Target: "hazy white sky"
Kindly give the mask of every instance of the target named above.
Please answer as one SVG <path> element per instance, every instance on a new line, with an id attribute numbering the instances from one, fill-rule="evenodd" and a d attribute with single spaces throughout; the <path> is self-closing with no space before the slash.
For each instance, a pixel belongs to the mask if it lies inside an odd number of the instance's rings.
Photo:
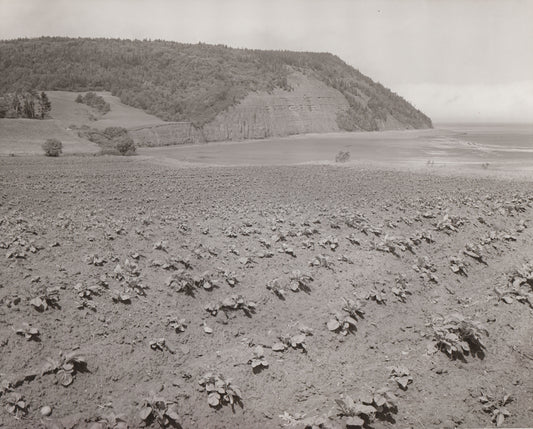
<path id="1" fill-rule="evenodd" d="M 185 42 L 221 43 L 234 47 L 320 51 L 332 52 L 356 68 L 403 96 L 436 121 L 457 120 L 492 120 L 533 122 L 533 0 L 145 0 L 0 0 L 0 39 L 49 35 L 164 39 Z"/>

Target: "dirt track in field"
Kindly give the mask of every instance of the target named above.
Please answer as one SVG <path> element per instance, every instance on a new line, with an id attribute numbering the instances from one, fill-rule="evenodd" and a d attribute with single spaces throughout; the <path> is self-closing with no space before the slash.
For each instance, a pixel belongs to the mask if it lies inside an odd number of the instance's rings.
<path id="1" fill-rule="evenodd" d="M 302 427 L 323 421 L 326 427 L 345 427 L 349 417 L 340 414 L 336 400 L 349 395 L 355 400 L 387 386 L 398 410 L 366 417 L 366 427 L 493 427 L 492 415 L 482 409 L 490 404 L 508 410 L 503 426 L 530 426 L 533 421 L 533 313 L 532 282 L 523 266 L 533 258 L 533 190 L 530 183 L 479 178 L 448 177 L 364 168 L 316 165 L 271 167 L 167 167 L 140 158 L 88 157 L 43 158 L 0 158 L 0 373 L 1 389 L 0 428 L 53 427 L 113 427 L 120 414 L 130 427 L 159 427 L 157 420 L 140 420 L 151 391 L 168 401 L 167 408 L 176 411 L 181 427 Z M 444 350 L 435 351 L 435 329 L 443 318 L 455 313 L 484 326 L 479 331 L 485 348 L 480 355 L 451 359 Z M 241 390 L 242 405 L 211 407 L 199 380 L 208 372 L 222 375 Z M 349 334 L 330 330 L 333 316 L 346 317 L 343 298 L 361 303 L 363 313 Z M 78 351 L 87 363 L 86 370 L 71 370 L 72 383 L 65 387 L 60 352 Z M 391 367 L 404 367 L 412 378 L 405 391 L 391 376 Z M 259 344 L 269 367 L 254 372 L 250 363 Z M 290 279 L 296 269 L 314 279 L 292 291 Z M 56 307 L 38 311 L 32 298 L 59 298 Z M 8 413 L 14 393 L 22 395 L 22 406 Z M 450 259 L 464 265 L 465 274 L 453 273 Z M 40 332 L 26 340 L 24 322 Z M 51 416 L 41 417 L 40 408 L 51 406 Z M 55 361 L 44 374 L 40 375 L 48 357 Z M 276 352 L 271 347 L 285 341 L 285 350 Z M 512 395 L 510 404 L 497 404 L 507 394 Z M 243 296 L 243 304 L 231 300 L 232 296 Z"/>

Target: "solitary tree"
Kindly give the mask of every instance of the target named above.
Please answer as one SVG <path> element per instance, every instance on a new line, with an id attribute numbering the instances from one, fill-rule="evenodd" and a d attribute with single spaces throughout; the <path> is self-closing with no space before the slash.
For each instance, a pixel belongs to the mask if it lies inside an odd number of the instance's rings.
<path id="1" fill-rule="evenodd" d="M 41 114 L 41 119 L 43 119 L 48 115 L 51 110 L 51 103 L 45 92 L 43 91 L 40 96 Z"/>

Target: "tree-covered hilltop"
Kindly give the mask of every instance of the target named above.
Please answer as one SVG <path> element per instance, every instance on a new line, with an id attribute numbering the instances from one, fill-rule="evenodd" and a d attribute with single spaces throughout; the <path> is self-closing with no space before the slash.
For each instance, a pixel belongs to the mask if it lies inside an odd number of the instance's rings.
<path id="1" fill-rule="evenodd" d="M 379 121 L 384 121 L 389 115 L 408 127 L 417 128 L 431 127 L 431 120 L 403 99 L 329 53 L 321 53 L 235 49 L 220 45 L 186 44 L 158 40 L 154 41 L 44 37 L 46 38 L 0 41 L 0 94 L 32 88 L 43 90 L 96 91 L 107 90 L 118 96 L 123 103 L 142 109 L 167 121 L 190 121 L 198 128 L 214 119 L 216 115 L 241 100 L 252 91 L 273 91 L 276 87 L 291 91 L 287 78 L 292 71 L 299 71 L 316 78 L 341 92 L 348 101 L 350 109 L 338 116 L 338 125 L 345 130 L 377 130 Z"/>

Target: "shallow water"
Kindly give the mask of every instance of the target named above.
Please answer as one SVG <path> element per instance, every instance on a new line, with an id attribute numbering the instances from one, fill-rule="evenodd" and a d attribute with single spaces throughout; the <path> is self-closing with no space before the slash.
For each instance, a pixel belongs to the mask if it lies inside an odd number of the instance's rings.
<path id="1" fill-rule="evenodd" d="M 420 130 L 303 135 L 280 138 L 239 142 L 222 142 L 197 145 L 141 149 L 140 154 L 153 157 L 169 159 L 187 163 L 221 165 L 288 165 L 293 164 L 334 162 L 336 154 L 340 151 L 350 151 L 351 162 L 384 164 L 392 167 L 406 165 L 410 167 L 423 166 L 468 166 L 475 169 L 488 168 L 505 171 L 521 171 L 530 172 L 533 168 L 533 125 L 493 124 L 444 124 L 430 130 Z"/>

